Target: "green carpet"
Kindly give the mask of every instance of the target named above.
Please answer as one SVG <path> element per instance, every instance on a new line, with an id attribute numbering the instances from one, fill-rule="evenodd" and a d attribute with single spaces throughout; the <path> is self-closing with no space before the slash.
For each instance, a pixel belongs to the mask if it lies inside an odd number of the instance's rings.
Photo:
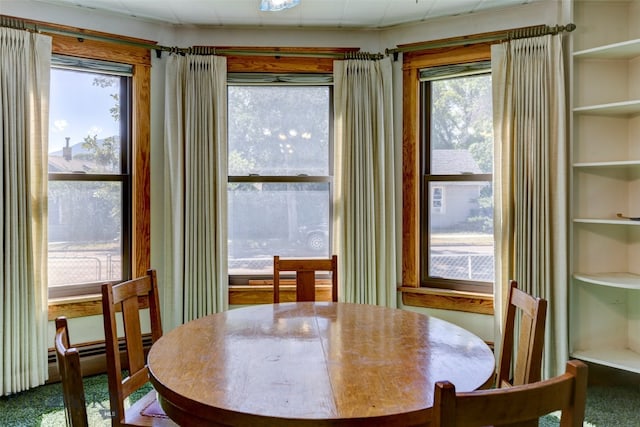
<path id="1" fill-rule="evenodd" d="M 65 426 L 61 385 L 57 383 L 39 387 L 28 391 L 5 397 L 0 397 L 0 426 L 14 427 L 51 426 Z M 640 384 L 617 386 L 590 386 L 588 390 L 585 426 L 592 427 L 640 427 Z M 93 427 L 110 426 L 109 413 L 109 401 L 105 374 L 84 378 L 85 393 L 89 423 Z M 540 419 L 540 427 L 557 427 L 559 423 L 558 415 L 552 414 Z M 151 390 L 149 385 L 132 397 L 133 401 Z"/>
<path id="2" fill-rule="evenodd" d="M 62 395 L 62 387 L 60 383 L 47 385 L 6 397 L 0 397 L 0 426 L 14 427 L 31 427 L 35 426 L 58 427 L 65 426 L 64 405 Z M 109 415 L 110 407 L 106 375 L 99 375 L 84 378 L 84 387 L 89 427 L 111 427 Z M 152 388 L 149 383 L 130 397 L 133 402 L 143 396 Z"/>

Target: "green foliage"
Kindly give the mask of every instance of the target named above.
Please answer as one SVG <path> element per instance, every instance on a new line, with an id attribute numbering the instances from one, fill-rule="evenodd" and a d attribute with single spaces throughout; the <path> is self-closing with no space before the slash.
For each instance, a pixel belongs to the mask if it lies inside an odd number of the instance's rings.
<path id="1" fill-rule="evenodd" d="M 86 154 L 78 154 L 76 158 L 85 158 L 93 161 L 103 168 L 99 172 L 120 172 L 120 147 L 119 138 L 113 137 L 108 137 L 101 141 L 97 140 L 97 134 L 92 136 L 87 134 L 81 146 L 90 153 Z"/>
<path id="2" fill-rule="evenodd" d="M 121 218 L 121 190 L 120 183 L 93 181 L 89 182 L 65 181 L 55 181 L 49 183 L 49 197 L 51 207 L 56 207 L 55 211 L 50 209 L 50 215 L 56 214 L 58 209 L 66 225 L 64 239 L 70 242 L 93 241 L 91 242 L 110 241 L 120 238 Z"/>
<path id="3" fill-rule="evenodd" d="M 101 141 L 97 139 L 97 134 L 92 135 L 88 134 L 84 139 L 82 146 L 87 152 L 86 154 L 79 154 L 75 157 L 82 158 L 95 162 L 101 169 L 95 172 L 120 172 L 120 140 L 119 136 L 110 136 Z M 93 85 L 103 88 L 109 88 L 115 86 L 118 90 L 120 81 L 117 77 L 105 75 L 97 75 L 93 81 Z M 109 94 L 114 101 L 114 105 L 110 108 L 109 113 L 117 123 L 120 119 L 120 111 L 119 92 Z"/>
<path id="4" fill-rule="evenodd" d="M 479 197 L 475 201 L 477 207 L 470 212 L 470 215 L 467 221 L 472 227 L 472 229 L 481 231 L 485 233 L 493 233 L 493 195 L 492 186 L 487 185 L 487 186 L 481 188 Z"/>
<path id="5" fill-rule="evenodd" d="M 94 78 L 93 85 L 103 88 L 117 86 L 120 80 L 116 77 L 106 75 L 102 75 Z M 113 93 L 109 95 L 114 101 L 114 106 L 111 107 L 109 111 L 111 115 L 116 122 L 120 121 L 120 110 L 119 93 Z"/>
<path id="6" fill-rule="evenodd" d="M 57 224 L 64 227 L 63 240 L 70 242 L 78 242 L 85 241 L 98 242 L 113 241 L 121 237 L 122 217 L 122 193 L 121 184 L 117 182 L 91 181 L 76 182 L 62 181 L 50 182 L 49 189 L 50 204 L 58 208 L 64 224 Z M 92 169 L 88 173 L 120 173 L 120 138 L 117 134 L 98 141 L 97 134 L 88 134 L 81 144 L 86 153 L 75 154 L 75 158 L 87 160 L 89 165 Z M 110 95 L 114 101 L 114 105 L 110 108 L 109 113 L 116 122 L 120 120 L 119 86 L 120 78 L 104 75 L 96 75 L 92 85 L 104 88 L 112 88 L 117 92 Z"/>
<path id="7" fill-rule="evenodd" d="M 493 162 L 493 139 L 492 118 L 491 79 L 489 75 L 474 76 L 440 80 L 432 82 L 431 143 L 433 149 L 459 149 L 469 150 L 483 173 L 491 173 Z"/>
<path id="8" fill-rule="evenodd" d="M 269 175 L 305 174 L 326 175 L 328 162 L 327 156 L 329 140 L 329 121 L 328 88 L 321 86 L 315 87 L 303 86 L 229 86 L 228 114 L 229 156 L 229 175 L 243 175 L 254 173 Z"/>
<path id="9" fill-rule="evenodd" d="M 431 138 L 432 149 L 443 149 L 468 150 L 482 173 L 493 173 L 493 120 L 492 116 L 491 75 L 479 75 L 439 80 L 431 82 L 432 98 L 431 127 L 432 131 Z M 489 233 L 493 232 L 493 198 L 491 185 L 482 189 L 479 197 L 473 201 L 476 207 L 471 211 L 465 224 L 459 224 L 458 228 L 480 231 Z"/>

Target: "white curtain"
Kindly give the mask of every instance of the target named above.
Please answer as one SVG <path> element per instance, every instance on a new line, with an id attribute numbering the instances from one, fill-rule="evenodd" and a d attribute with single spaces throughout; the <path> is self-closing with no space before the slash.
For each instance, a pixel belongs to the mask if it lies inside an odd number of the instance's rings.
<path id="1" fill-rule="evenodd" d="M 334 62 L 335 160 L 334 222 L 334 242 L 339 261 L 339 297 L 341 301 L 397 307 L 395 215 L 393 113 L 392 90 L 392 69 L 390 57 L 380 60 L 369 60 L 357 59 Z"/>
<path id="2" fill-rule="evenodd" d="M 198 55 L 170 55 L 166 68 L 165 116 L 165 156 L 166 160 L 165 189 L 165 237 L 166 245 L 165 285 L 161 296 L 163 300 L 163 316 L 167 330 L 196 318 L 227 309 L 228 303 L 227 264 L 227 228 L 226 224 L 227 208 L 226 192 L 227 178 L 226 118 L 226 57 Z"/>
<path id="3" fill-rule="evenodd" d="M 561 35 L 539 37 L 516 40 L 492 47 L 495 153 L 495 187 L 496 273 L 495 306 L 497 337 L 501 336 L 508 279 L 517 279 L 520 288 L 531 294 L 548 300 L 543 366 L 543 377 L 547 378 L 562 373 L 568 356 L 568 302 L 567 159 L 565 92 L 562 45 Z"/>
<path id="4" fill-rule="evenodd" d="M 43 384 L 48 378 L 47 350 L 49 346 L 47 330 L 47 180 L 48 108 L 51 50 L 51 37 L 0 27 L 0 110 L 2 117 L 0 124 L 0 141 L 2 148 L 0 156 L 0 169 L 3 181 L 0 191 L 2 200 L 0 237 L 2 257 L 0 268 L 0 379 L 3 396 Z"/>

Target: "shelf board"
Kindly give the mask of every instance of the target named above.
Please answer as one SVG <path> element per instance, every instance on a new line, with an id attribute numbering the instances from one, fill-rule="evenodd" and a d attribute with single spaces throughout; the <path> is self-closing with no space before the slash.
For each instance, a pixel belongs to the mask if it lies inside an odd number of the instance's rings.
<path id="1" fill-rule="evenodd" d="M 631 101 L 626 101 L 611 103 L 578 107 L 577 107 L 572 110 L 576 113 L 597 115 L 610 116 L 625 116 L 637 114 L 640 114 L 640 100 L 629 100 Z"/>
<path id="2" fill-rule="evenodd" d="M 604 218 L 573 218 L 573 222 L 577 223 L 600 224 L 624 225 L 633 225 L 637 226 L 640 225 L 640 221 L 634 221 L 626 219 L 618 219 L 610 218 L 612 219 Z"/>
<path id="3" fill-rule="evenodd" d="M 640 373 L 640 353 L 627 349 L 622 349 L 603 348 L 599 349 L 577 350 L 572 352 L 571 357 L 585 361 L 634 372 Z"/>
<path id="4" fill-rule="evenodd" d="M 629 59 L 640 56 L 640 39 L 635 39 L 622 42 L 582 50 L 574 52 L 573 56 L 578 59 L 584 58 L 587 59 Z"/>
<path id="5" fill-rule="evenodd" d="M 587 162 L 578 162 L 573 165 L 576 168 L 617 168 L 632 167 L 636 167 L 640 166 L 640 160 L 626 160 L 624 161 L 609 161 Z"/>
<path id="6" fill-rule="evenodd" d="M 597 285 L 636 290 L 640 290 L 640 275 L 627 272 L 614 272 L 592 273 L 584 273 L 576 272 L 573 276 L 574 278 L 583 282 Z"/>

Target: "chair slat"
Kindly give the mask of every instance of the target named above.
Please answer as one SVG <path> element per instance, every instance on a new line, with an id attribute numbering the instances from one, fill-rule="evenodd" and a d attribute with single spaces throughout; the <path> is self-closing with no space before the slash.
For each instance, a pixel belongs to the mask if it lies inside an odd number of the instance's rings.
<path id="1" fill-rule="evenodd" d="M 541 380 L 541 370 L 546 318 L 547 301 L 538 297 L 534 297 L 517 288 L 517 281 L 510 280 L 500 356 L 498 362 L 496 381 L 496 387 L 505 387 L 526 384 Z M 520 322 L 517 340 L 515 339 L 516 331 L 516 312 L 520 312 Z M 514 351 L 514 344 L 516 340 L 517 344 Z M 513 375 L 510 374 L 513 368 Z"/>
<path id="2" fill-rule="evenodd" d="M 578 427 L 583 425 L 586 395 L 588 368 L 583 362 L 574 360 L 567 362 L 565 374 L 547 380 L 505 388 L 457 393 L 453 384 L 444 380 L 435 384 L 432 427 L 475 427 L 491 425 L 528 426 L 537 426 L 539 418 L 557 410 L 562 411 L 560 426 Z"/>
<path id="3" fill-rule="evenodd" d="M 62 316 L 55 319 L 56 331 L 54 341 L 54 345 L 56 353 L 58 368 L 61 379 L 65 409 L 65 416 L 67 421 L 67 425 L 71 427 L 88 427 L 88 422 L 86 408 L 86 403 L 81 369 L 79 351 L 75 348 L 70 346 L 67 321 L 66 317 Z"/>
<path id="4" fill-rule="evenodd" d="M 330 259 L 282 259 L 278 256 L 274 256 L 274 271 L 273 282 L 274 288 L 273 293 L 274 299 L 274 303 L 280 303 L 280 287 L 281 281 L 280 276 L 282 272 L 296 272 L 296 301 L 315 301 L 315 288 L 318 281 L 315 273 L 324 271 L 331 273 L 332 294 L 332 301 L 338 302 L 337 267 L 337 256 L 333 255 Z"/>
<path id="5" fill-rule="evenodd" d="M 167 426 L 177 425 L 164 414 L 144 415 L 135 405 L 125 410 L 124 400 L 144 385 L 149 382 L 149 373 L 144 352 L 140 314 L 140 301 L 147 301 L 153 342 L 157 341 L 162 335 L 162 327 L 160 314 L 156 271 L 148 270 L 147 275 L 117 284 L 106 284 L 102 286 L 102 299 L 107 355 L 107 364 L 109 391 L 113 426 L 154 426 L 158 425 Z M 123 378 L 120 360 L 120 353 L 115 311 L 121 311 L 124 330 L 128 376 Z M 149 395 L 149 405 L 155 400 L 154 395 Z"/>

